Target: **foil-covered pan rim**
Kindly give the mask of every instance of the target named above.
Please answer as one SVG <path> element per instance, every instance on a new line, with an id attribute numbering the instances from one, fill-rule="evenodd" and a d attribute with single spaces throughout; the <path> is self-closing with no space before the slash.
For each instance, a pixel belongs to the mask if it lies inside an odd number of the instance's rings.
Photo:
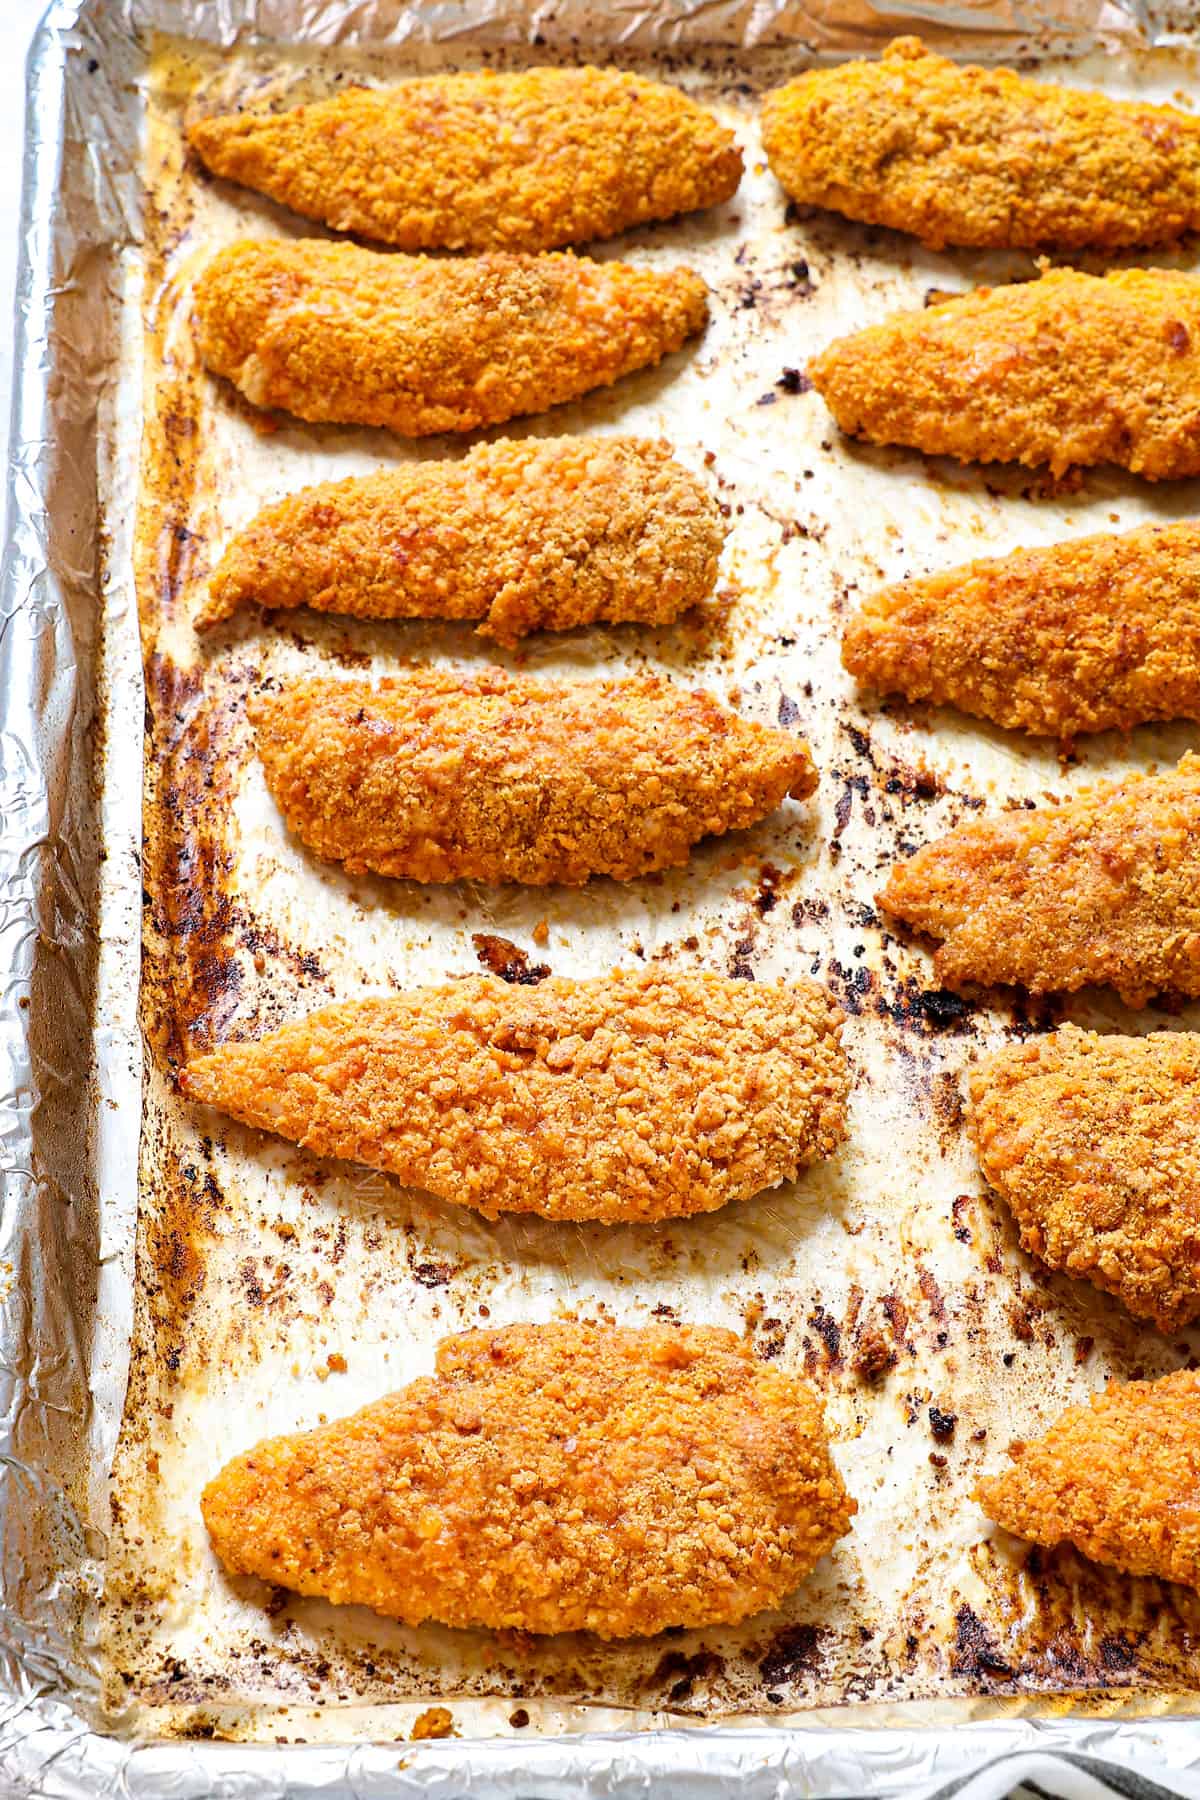
<path id="1" fill-rule="evenodd" d="M 762 1727 L 394 1745 L 253 1747 L 213 1742 L 136 1744 L 89 1729 L 85 1685 L 73 1686 L 68 1644 L 39 1633 L 9 1595 L 0 1614 L 0 1791 L 17 1796 L 192 1796 L 469 1794 L 488 1797 L 633 1796 L 658 1787 L 699 1796 L 736 1789 L 750 1800 L 785 1794 L 966 1794 L 974 1800 L 1032 1781 L 1048 1791 L 1200 1795 L 1200 1732 L 1192 1721 L 1025 1720 L 906 1730 L 815 1726 L 786 1732 Z M 280 36 L 297 11 L 291 0 L 121 0 L 52 0 L 30 50 L 10 453 L 6 495 L 9 528 L 0 580 L 0 676 L 6 739 L 27 749 L 19 807 L 5 806 L 0 837 L 0 960 L 6 997 L 29 1001 L 37 935 L 46 930 L 47 865 L 61 819 L 52 802 L 55 767 L 74 717 L 74 673 L 64 632 L 46 632 L 66 604 L 49 560 L 45 524 L 53 505 L 51 320 L 58 201 L 67 124 L 66 68 L 84 21 L 128 42 L 167 25 L 230 43 L 241 34 Z M 0 1017 L 1 1123 L 6 1201 L 5 1253 L 36 1256 L 31 1114 L 36 1083 L 26 1006 L 13 1004 Z M 359 0 L 310 0 L 304 37 L 318 44 L 378 41 L 381 14 L 389 44 L 451 29 L 469 33 L 492 11 L 488 0 L 401 5 Z M 800 6 L 757 0 L 745 5 L 692 2 L 659 8 L 659 43 L 703 26 L 717 41 L 756 44 L 775 34 L 818 49 L 838 40 Z M 913 2 L 904 8 L 858 10 L 869 41 L 908 25 L 1005 38 L 1045 28 L 1033 9 L 1003 3 L 989 10 Z M 20 1553 L 21 1464 L 14 1450 L 18 1379 L 4 1362 L 0 1510 L 6 1572 Z M 1145 8 L 1104 5 L 1091 27 L 1128 31 L 1145 43 L 1179 42 L 1177 29 Z M 570 32 L 573 6 L 524 3 L 505 12 L 509 37 Z M 31 1320 L 19 1281 L 0 1302 L 0 1340 L 6 1349 Z M 622 6 L 621 41 L 642 35 L 651 6 Z M 117 199 L 127 243 L 136 238 L 136 222 Z M 79 1338 L 65 1349 L 86 1357 L 87 1339 Z M 111 1298 L 129 1302 L 117 1276 Z M 87 1572 L 87 1536 L 76 1558 Z"/>

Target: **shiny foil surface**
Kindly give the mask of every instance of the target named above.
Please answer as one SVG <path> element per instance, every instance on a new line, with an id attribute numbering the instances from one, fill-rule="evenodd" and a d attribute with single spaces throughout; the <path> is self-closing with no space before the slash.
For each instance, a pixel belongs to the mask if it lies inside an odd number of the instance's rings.
<path id="1" fill-rule="evenodd" d="M 1063 481 L 849 445 L 798 373 L 829 338 L 938 291 L 1030 273 L 1029 257 L 948 252 L 787 206 L 760 153 L 757 96 L 812 58 L 871 48 L 912 27 L 956 54 L 1030 59 L 1065 80 L 1187 105 L 1197 77 L 1186 15 L 1114 8 L 777 6 L 290 3 L 74 4 L 53 6 L 33 51 L 3 620 L 3 1137 L 0 1785 L 17 1794 L 634 1794 L 649 1791 L 864 1794 L 933 1790 L 994 1759 L 1065 1751 L 1200 1792 L 1190 1712 L 1200 1691 L 1200 1599 L 1002 1538 L 968 1498 L 977 1474 L 1107 1377 L 1164 1373 L 1195 1356 L 1200 1336 L 1164 1340 L 1089 1287 L 1047 1274 L 1020 1253 L 1009 1215 L 986 1191 L 962 1129 L 965 1070 L 987 1047 L 1062 1019 L 1126 1029 L 1196 1026 L 1200 1013 L 1127 1012 L 1108 996 L 970 1007 L 937 990 L 927 952 L 888 931 L 872 896 L 894 857 L 983 807 L 1066 794 L 1099 775 L 1174 761 L 1196 737 L 1183 725 L 1087 740 L 1073 761 L 945 710 L 881 704 L 857 693 L 838 663 L 839 620 L 870 585 L 997 551 L 1194 511 L 1190 484 L 1146 485 L 1106 468 Z M 200 642 L 191 621 L 224 543 L 261 505 L 307 482 L 463 451 L 468 443 L 262 418 L 198 365 L 191 325 L 192 282 L 208 256 L 237 235 L 317 235 L 271 202 L 208 178 L 183 148 L 186 119 L 248 98 L 267 104 L 416 72 L 588 58 L 660 74 L 704 98 L 738 133 L 747 173 L 727 206 L 595 246 L 595 255 L 698 268 L 712 291 L 707 334 L 657 369 L 503 430 L 510 436 L 622 430 L 667 437 L 726 503 L 731 527 L 717 596 L 703 612 L 664 630 L 593 629 L 492 652 L 464 625 L 246 612 Z M 198 1519 L 198 1491 L 224 1459 L 264 1435 L 337 1416 L 428 1369 L 441 1335 L 564 1312 L 636 1322 L 651 1316 L 722 1322 L 820 1388 L 841 1472 L 861 1505 L 854 1531 L 782 1611 L 742 1625 L 620 1645 L 407 1627 L 223 1577 Z M 389 991 L 486 967 L 503 953 L 572 976 L 649 961 L 766 979 L 816 975 L 843 1003 L 855 1082 L 847 1147 L 795 1183 L 716 1215 L 649 1228 L 496 1223 L 185 1106 L 174 1082 L 184 1056 L 340 997 Z M 820 792 L 661 877 L 576 891 L 417 887 L 316 865 L 285 832 L 252 753 L 244 700 L 264 677 L 384 671 L 423 661 L 587 677 L 657 668 L 811 740 Z M 455 1737 L 410 1741 L 429 1706 L 448 1707 Z M 1190 240 L 1155 262 L 1196 267 Z"/>

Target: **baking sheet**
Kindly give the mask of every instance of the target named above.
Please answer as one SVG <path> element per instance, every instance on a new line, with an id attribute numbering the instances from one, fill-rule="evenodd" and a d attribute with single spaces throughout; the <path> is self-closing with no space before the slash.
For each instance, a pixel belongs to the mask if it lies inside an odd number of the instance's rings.
<path id="1" fill-rule="evenodd" d="M 379 1709 L 397 1701 L 504 1695 L 520 1731 L 537 1729 L 541 1697 L 704 1716 L 960 1696 L 1141 1690 L 1146 1704 L 1196 1684 L 1200 1600 L 997 1540 L 967 1496 L 979 1470 L 1110 1373 L 1161 1372 L 1187 1356 L 1075 1284 L 1042 1276 L 1014 1250 L 1012 1225 L 984 1196 L 961 1130 L 963 1070 L 983 1046 L 1067 1015 L 1050 1006 L 972 1010 L 933 995 L 925 953 L 892 939 L 871 904 L 890 858 L 977 808 L 1067 791 L 1088 775 L 1179 754 L 1193 729 L 1090 744 L 1078 768 L 947 715 L 864 705 L 837 665 L 837 619 L 870 584 L 995 548 L 1179 513 L 1190 495 L 1092 474 L 1075 483 L 952 470 L 841 443 L 820 400 L 787 377 L 832 335 L 942 288 L 1031 272 L 1030 259 L 933 257 L 895 237 L 815 216 L 788 220 L 756 137 L 757 89 L 782 73 L 777 58 L 712 55 L 673 60 L 671 69 L 738 131 L 750 172 L 728 206 L 606 244 L 598 253 L 698 267 L 713 292 L 713 320 L 701 344 L 614 389 L 508 429 L 522 434 L 624 430 L 666 437 L 716 484 L 732 519 L 720 595 L 703 617 L 658 632 L 598 630 L 538 638 L 501 663 L 579 677 L 656 666 L 808 736 L 823 778 L 816 807 L 795 806 L 660 879 L 546 891 L 359 880 L 318 864 L 285 832 L 252 751 L 244 700 L 259 684 L 326 667 L 360 676 L 430 659 L 469 668 L 492 660 L 468 627 L 251 614 L 198 645 L 189 624 L 227 537 L 264 503 L 303 483 L 429 456 L 461 455 L 463 439 L 409 446 L 381 433 L 260 418 L 197 366 L 191 322 L 193 276 L 217 247 L 241 235 L 306 232 L 273 205 L 201 176 L 182 150 L 182 121 L 195 111 L 308 97 L 396 67 L 382 58 L 205 52 L 176 40 L 156 47 L 150 77 L 144 437 L 137 553 L 149 717 L 142 1020 L 154 1056 L 145 1091 L 139 1332 L 114 1498 L 119 1515 L 107 1654 L 129 1697 L 173 1730 L 343 1736 L 342 1707 Z M 261 1436 L 338 1415 L 425 1370 L 446 1331 L 566 1312 L 628 1320 L 675 1316 L 727 1324 L 822 1387 L 845 1479 L 861 1505 L 854 1532 L 778 1616 L 634 1645 L 406 1628 L 223 1577 L 205 1543 L 198 1490 L 227 1457 Z M 170 1082 L 179 1060 L 228 1036 L 256 1033 L 335 996 L 385 991 L 479 967 L 478 934 L 498 935 L 556 974 L 586 975 L 638 960 L 774 980 L 800 971 L 822 977 L 846 1006 L 856 1082 L 847 1150 L 797 1183 L 715 1216 L 645 1229 L 483 1221 L 366 1171 L 335 1166 L 179 1103 Z M 1180 54 L 1079 65 L 1076 78 L 1159 98 L 1191 83 L 1191 59 Z M 423 69 L 473 63 L 458 41 L 412 59 Z M 932 1409 L 957 1421 L 935 1435 Z"/>
<path id="2" fill-rule="evenodd" d="M 29 979 L 56 1056 L 38 1056 L 39 1125 L 54 1125 L 66 1175 L 39 1161 L 38 1207 L 17 1207 L 9 1324 L 34 1293 L 42 1313 L 20 1341 L 61 1348 L 25 1359 L 12 1409 L 35 1479 L 67 1473 L 66 1502 L 18 1508 L 25 1581 L 9 1589 L 14 1689 L 45 1686 L 118 1731 L 202 1739 L 176 1768 L 326 1779 L 312 1741 L 405 1737 L 423 1707 L 448 1699 L 457 1731 L 498 1733 L 523 1767 L 538 1733 L 681 1720 L 947 1720 L 1000 1711 L 1061 1712 L 1071 1691 L 1095 1708 L 1155 1713 L 1192 1704 L 1198 1602 L 996 1539 L 965 1496 L 978 1469 L 1108 1374 L 1178 1367 L 1197 1345 L 1142 1333 L 1099 1295 L 1036 1271 L 981 1188 L 958 1127 L 963 1068 L 984 1046 L 1064 1016 L 1129 1028 L 1190 1022 L 1109 1004 L 968 1011 L 935 993 L 925 953 L 890 938 L 870 903 L 882 867 L 974 806 L 1068 791 L 1095 773 L 1174 759 L 1195 735 L 1181 728 L 1093 742 L 1074 766 L 942 712 L 861 706 L 836 662 L 836 621 L 858 588 L 982 552 L 1189 511 L 1187 488 L 1146 489 L 1104 470 L 1063 485 L 847 446 L 818 402 L 785 375 L 832 335 L 939 289 L 1029 272 L 1026 258 L 929 255 L 904 239 L 785 209 L 757 149 L 754 93 L 799 65 L 768 37 L 832 39 L 830 16 L 606 9 L 625 61 L 694 87 L 734 124 L 749 153 L 740 195 L 714 214 L 630 234 L 599 253 L 698 266 L 713 290 L 713 320 L 702 342 L 654 371 L 509 432 L 661 431 L 719 486 L 733 525 L 718 604 L 670 632 L 587 632 L 526 645 L 519 665 L 544 674 L 657 666 L 809 736 L 823 777 L 819 800 L 699 853 L 687 872 L 567 895 L 356 881 L 312 865 L 286 837 L 250 754 L 241 706 L 254 680 L 327 662 L 355 673 L 420 659 L 485 660 L 468 628 L 247 616 L 200 650 L 188 624 L 207 568 L 257 505 L 303 482 L 466 446 L 259 420 L 194 364 L 187 287 L 204 256 L 241 231 L 294 232 L 283 212 L 182 167 L 180 116 L 235 96 L 314 92 L 338 77 L 570 55 L 573 14 L 538 15 L 549 44 L 521 52 L 533 19 L 300 6 L 259 26 L 327 45 L 319 61 L 244 42 L 220 58 L 190 43 L 138 40 L 110 8 L 87 9 L 74 29 L 65 115 L 37 121 L 42 144 L 69 146 L 59 167 L 34 166 L 44 204 L 65 183 L 67 219 L 31 251 L 23 293 L 33 343 L 53 344 L 60 386 L 22 426 L 31 488 L 56 494 L 39 541 L 27 495 L 6 593 L 44 595 L 40 615 L 41 723 L 6 720 L 34 762 L 74 712 L 75 812 L 52 859 L 60 930 Z M 566 1310 L 633 1321 L 656 1312 L 727 1322 L 823 1388 L 841 1469 L 862 1507 L 854 1534 L 784 1611 L 742 1627 L 623 1647 L 402 1628 L 221 1578 L 200 1533 L 194 1498 L 216 1465 L 262 1433 L 337 1415 L 430 1365 L 435 1338 L 461 1326 Z M 541 920 L 551 935 L 535 959 L 569 975 L 650 958 L 768 978 L 814 972 L 844 1000 L 857 1079 L 850 1147 L 831 1164 L 736 1211 L 645 1232 L 483 1220 L 182 1108 L 170 1082 L 180 1054 L 325 1001 L 477 968 L 476 932 L 530 949 Z M 138 1275 L 130 1263 L 138 1041 L 132 1010 L 138 689 L 129 574 L 136 559 L 147 699 L 145 1070 Z M 924 1751 L 835 1731 L 818 1752 L 827 1778 L 880 1787 L 949 1753 L 935 1733 Z M 1063 77 L 1186 102 L 1194 58 L 1181 47 L 1073 64 Z M 651 1737 L 625 1766 L 725 1768 L 761 1766 L 786 1740 Z M 146 243 L 138 247 L 133 95 L 148 99 Z M 64 434 L 65 397 L 101 402 L 95 442 Z M 294 1761 L 212 1745 L 214 1734 L 310 1746 Z M 45 1707 L 19 1742 L 63 1745 Z M 434 1748 L 410 1749 L 430 1780 L 457 1765 Z M 44 1396 L 55 1432 L 30 1430 L 29 1392 Z M 1096 1726 L 1107 1746 L 1173 1742 L 1171 1727 L 1133 1741 Z M 957 1416 L 949 1445 L 931 1436 L 931 1406 Z M 125 1421 L 111 1494 L 103 1480 L 119 1412 Z M 82 922 L 100 915 L 99 949 L 88 971 Z M 685 36 L 754 47 L 683 54 Z M 353 45 L 374 31 L 404 43 L 382 55 Z M 129 1307 L 136 1309 L 128 1395 L 121 1407 Z M 230 39 L 242 15 L 224 10 L 206 27 Z M 1028 21 L 989 11 L 985 36 Z M 98 1106 L 81 1116 L 76 1097 L 87 1073 Z M 580 1748 L 576 1778 L 606 1759 Z M 896 1364 L 876 1385 L 881 1345 Z"/>

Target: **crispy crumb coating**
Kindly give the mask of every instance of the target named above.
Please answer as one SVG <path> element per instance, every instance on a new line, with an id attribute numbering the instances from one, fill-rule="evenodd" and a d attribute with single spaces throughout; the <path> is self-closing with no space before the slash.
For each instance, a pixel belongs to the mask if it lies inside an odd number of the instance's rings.
<path id="1" fill-rule="evenodd" d="M 686 691 L 657 676 L 605 681 L 554 682 L 489 672 L 476 676 L 429 668 L 378 683 L 312 679 L 255 699 L 250 708 L 266 778 L 290 828 L 321 858 L 345 863 L 346 869 L 435 882 L 469 879 L 579 885 L 596 873 L 626 879 L 686 862 L 691 847 L 703 836 L 747 827 L 792 796 L 800 800 L 815 790 L 816 776 L 806 743 L 789 733 L 742 720 L 704 692 Z"/>
<path id="2" fill-rule="evenodd" d="M 1006 1530 L 1049 1548 L 1067 1541 L 1095 1561 L 1137 1576 L 1154 1576 L 1200 1589 L 1200 1372 L 1187 1370 L 1154 1381 L 1114 1382 L 1084 1405 L 1068 1408 L 1042 1438 L 1009 1445 L 1012 1467 L 979 1483 L 975 1496 L 989 1516 Z"/>
<path id="3" fill-rule="evenodd" d="M 1131 727 L 1151 720 L 1200 719 L 1200 525 L 1146 525 L 1128 533 L 1098 535 L 979 562 L 883 589 L 870 597 L 846 626 L 842 662 L 861 682 L 914 699 L 948 702 L 1007 728 L 1069 740 L 1079 734 Z"/>
<path id="4" fill-rule="evenodd" d="M 1174 108 L 1116 101 L 1104 95 L 1027 79 L 1007 69 L 956 65 L 909 37 L 892 42 L 878 62 L 854 61 L 804 74 L 763 99 L 762 134 L 771 169 L 792 199 L 916 235 L 935 250 L 951 245 L 1013 249 L 1101 247 L 1163 244 L 1200 225 L 1200 121 Z"/>
<path id="5" fill-rule="evenodd" d="M 233 1043 L 192 1061 L 180 1076 L 184 1094 L 325 1155 L 361 1162 L 492 1217 L 504 1212 L 532 1212 L 551 1219 L 641 1221 L 707 1212 L 793 1178 L 801 1165 L 831 1154 L 844 1139 L 849 1076 L 840 1041 L 842 1014 L 822 988 L 807 982 L 785 987 L 717 976 L 633 970 L 589 980 L 552 978 L 526 988 L 481 975 L 408 995 L 335 1004 L 253 1042 Z"/>
<path id="6" fill-rule="evenodd" d="M 809 365 L 809 373 L 843 431 L 875 443 L 898 444 L 967 461 L 1013 461 L 1062 473 L 1071 466 L 1115 463 L 1152 480 L 1200 475 L 1200 276 L 1170 271 L 1133 269 L 1097 277 L 1070 270 L 1052 270 L 1034 281 L 968 293 L 914 313 L 903 313 L 834 342 Z"/>
<path id="7" fill-rule="evenodd" d="M 945 985 L 1017 983 L 1036 993 L 1075 990 L 1089 984 L 1111 984 L 1129 1006 L 1140 1006 L 1159 991 L 1200 997 L 1200 756 L 1189 754 L 1172 771 L 1095 785 L 1062 803 L 971 821 L 893 867 L 878 902 L 918 931 L 944 940 L 933 961 Z"/>
<path id="8" fill-rule="evenodd" d="M 483 620 L 480 634 L 509 644 L 538 629 L 564 629 L 597 621 L 665 623 L 707 598 L 714 587 L 725 531 L 721 510 L 702 482 L 675 461 L 663 441 L 605 436 L 477 444 L 462 460 L 415 464 L 305 489 L 262 511 L 230 544 L 210 583 L 210 597 L 198 623 L 215 624 L 248 600 L 272 608 L 301 606 L 369 618 L 430 617 Z"/>
<path id="9" fill-rule="evenodd" d="M 1153 1319 L 1162 1331 L 1175 1332 L 1200 1314 L 1200 1033 L 1159 1032 L 1146 1037 L 1102 1036 L 1068 1025 L 1045 1037 L 1010 1046 L 971 1072 L 970 1132 L 986 1177 L 1008 1203 L 1019 1225 L 1023 1248 L 1054 1268 L 1088 1280 L 1119 1297 L 1133 1314 Z"/>
<path id="10" fill-rule="evenodd" d="M 662 271 L 568 255 L 525 256 L 499 252 L 469 258 L 437 259 L 378 253 L 345 243 L 243 239 L 217 254 L 196 280 L 196 306 L 201 354 L 210 370 L 229 379 L 258 407 L 283 409 L 303 419 L 380 426 L 408 436 L 473 430 L 563 403 L 657 361 L 704 328 L 708 293 L 701 278 L 685 267 Z"/>
<path id="11" fill-rule="evenodd" d="M 247 112 L 198 120 L 188 130 L 190 143 L 213 172 L 263 192 L 308 218 L 410 251 L 437 249 L 541 251 L 609 236 L 630 227 L 722 202 L 735 193 L 743 162 L 731 132 L 680 90 L 621 70 L 586 68 L 537 68 L 510 74 L 483 72 L 415 78 L 381 90 L 360 87 L 276 114 Z"/>
<path id="12" fill-rule="evenodd" d="M 414 1626 L 426 1621 L 543 1633 L 586 1630 L 607 1638 L 652 1635 L 669 1627 L 737 1622 L 782 1600 L 847 1530 L 855 1509 L 831 1460 L 818 1397 L 803 1379 L 760 1363 L 732 1332 L 709 1327 L 631 1329 L 560 1322 L 466 1332 L 438 1345 L 436 1373 L 317 1431 L 268 1440 L 228 1464 L 204 1490 L 201 1508 L 217 1554 L 228 1570 L 342 1604 L 362 1604 Z"/>

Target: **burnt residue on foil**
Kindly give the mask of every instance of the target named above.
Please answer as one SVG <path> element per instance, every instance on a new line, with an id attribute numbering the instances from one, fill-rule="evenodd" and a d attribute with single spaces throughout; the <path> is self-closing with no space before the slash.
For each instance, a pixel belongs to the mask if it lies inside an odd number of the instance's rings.
<path id="1" fill-rule="evenodd" d="M 245 614 L 199 643 L 190 624 L 205 580 L 231 535 L 263 504 L 304 483 L 465 449 L 260 416 L 197 365 L 190 288 L 203 259 L 238 234 L 313 232 L 266 201 L 206 177 L 185 152 L 181 124 L 199 110 L 296 98 L 390 73 L 594 54 L 588 35 L 526 47 L 483 6 L 470 29 L 376 52 L 336 44 L 329 5 L 302 57 L 243 40 L 225 52 L 175 38 L 148 45 L 144 283 L 145 354 L 140 406 L 114 430 L 127 451 L 142 432 L 134 562 L 146 711 L 141 1021 L 146 1047 L 133 1348 L 109 1512 L 101 1668 L 110 1718 L 147 1735 L 324 1740 L 403 1736 L 430 1703 L 450 1706 L 455 1728 L 536 1734 L 605 1720 L 802 1719 L 815 1708 L 938 1702 L 1042 1712 L 1074 1694 L 1151 1711 L 1195 1689 L 1196 1600 L 994 1534 L 969 1498 L 977 1474 L 1108 1375 L 1156 1374 L 1189 1359 L 1197 1343 L 1147 1334 L 1104 1297 L 1031 1265 L 1002 1206 L 984 1192 L 960 1124 L 966 1068 L 992 1045 L 1067 1017 L 1112 1028 L 1164 1021 L 1089 995 L 1062 1006 L 940 990 L 927 949 L 894 929 L 874 900 L 891 860 L 979 812 L 1068 792 L 1093 775 L 1175 757 L 1189 739 L 1171 728 L 1081 745 L 1078 765 L 944 710 L 899 706 L 855 690 L 838 663 L 839 624 L 869 587 L 1017 544 L 1136 523 L 1180 503 L 1102 470 L 1051 488 L 1010 472 L 960 469 L 843 441 L 803 372 L 827 338 L 939 289 L 1030 273 L 1028 258 L 935 255 L 896 235 L 785 208 L 756 139 L 757 93 L 796 68 L 795 51 L 694 49 L 636 29 L 614 58 L 691 86 L 730 121 L 748 152 L 744 186 L 728 206 L 598 247 L 646 263 L 692 262 L 711 284 L 713 318 L 703 339 L 659 368 L 509 432 L 633 431 L 665 435 L 718 492 L 731 525 L 718 598 L 704 615 L 658 631 L 586 631 L 526 642 L 516 658 L 483 648 L 467 626 Z M 855 1531 L 782 1612 L 740 1626 L 622 1645 L 413 1629 L 222 1577 L 201 1530 L 196 1498 L 216 1466 L 256 1437 L 333 1417 L 430 1368 L 434 1341 L 457 1328 L 563 1314 L 714 1320 L 743 1333 L 761 1357 L 805 1372 L 823 1393 L 838 1462 L 861 1508 Z M 813 975 L 840 997 L 855 1076 L 849 1145 L 800 1181 L 725 1213 L 641 1231 L 482 1218 L 182 1104 L 175 1080 L 182 1059 L 225 1038 L 257 1033 L 329 1000 L 489 970 L 504 980 L 591 974 L 634 962 L 720 969 L 751 981 Z M 431 659 L 474 668 L 493 660 L 546 675 L 657 667 L 811 739 L 822 789 L 741 837 L 702 847 L 687 870 L 568 894 L 390 883 L 316 865 L 288 835 L 263 785 L 244 708 L 251 693 L 318 667 L 372 673 Z M 1192 78 L 1189 55 L 1084 64 L 1066 74 L 1165 99 Z M 280 3 L 268 24 L 312 25 L 311 9 Z"/>

